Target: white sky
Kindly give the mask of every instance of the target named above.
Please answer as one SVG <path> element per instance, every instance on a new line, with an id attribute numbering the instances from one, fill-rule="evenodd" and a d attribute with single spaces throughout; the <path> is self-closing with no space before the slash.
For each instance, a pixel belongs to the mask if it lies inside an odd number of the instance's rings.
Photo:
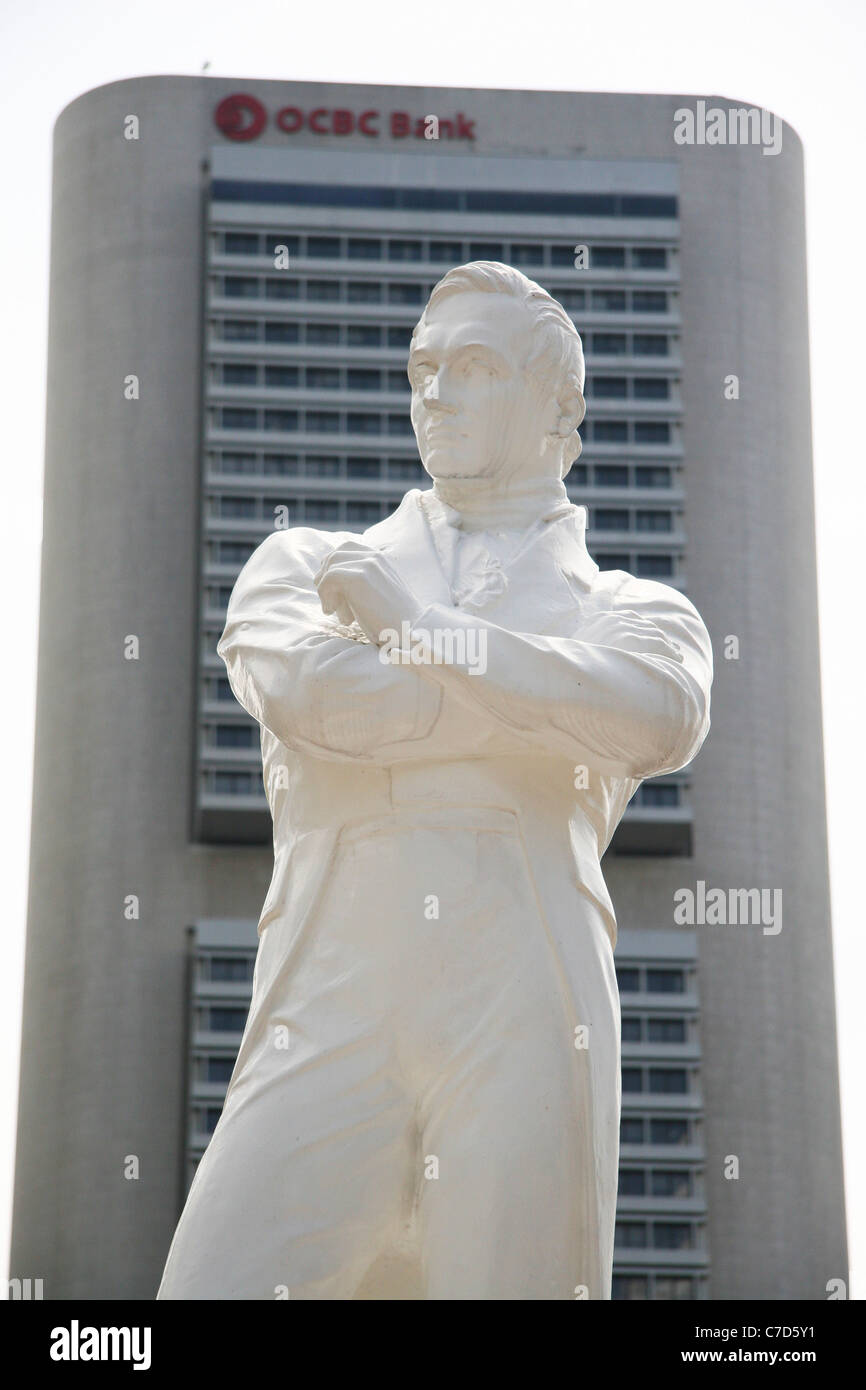
<path id="1" fill-rule="evenodd" d="M 854 1296 L 863 1297 L 866 1282 L 866 1128 L 862 1100 L 866 1034 L 863 884 L 866 766 L 863 748 L 863 640 L 852 613 L 864 536 L 864 455 L 860 423 L 864 329 L 864 145 L 862 92 L 866 7 L 861 0 L 743 0 L 688 6 L 681 0 L 441 0 L 428 4 L 377 0 L 351 7 L 343 0 L 306 7 L 255 0 L 229 7 L 207 0 L 146 0 L 131 6 L 112 0 L 33 0 L 9 7 L 0 24 L 0 127 L 3 131 L 0 263 L 6 266 L 0 369 L 6 425 L 6 664 L 0 697 L 7 734 L 0 843 L 9 857 L 0 879 L 8 937 L 0 988 L 0 1251 L 6 1259 L 13 1166 L 33 737 L 45 377 L 52 125 L 63 106 L 88 88 L 121 78 L 159 73 L 198 74 L 207 60 L 211 76 L 482 87 L 717 94 L 773 110 L 794 125 L 805 144 L 818 554 L 829 827 L 850 1252 Z M 821 1021 L 804 1017 L 790 1026 L 817 1029 Z M 821 1134 L 803 1134 L 802 1143 L 822 1143 Z"/>

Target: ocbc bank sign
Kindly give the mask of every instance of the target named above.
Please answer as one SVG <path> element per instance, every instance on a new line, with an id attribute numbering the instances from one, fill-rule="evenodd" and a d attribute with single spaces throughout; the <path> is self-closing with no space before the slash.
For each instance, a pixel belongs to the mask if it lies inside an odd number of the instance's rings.
<path id="1" fill-rule="evenodd" d="M 398 138 L 475 140 L 475 121 L 467 119 L 462 112 L 444 119 L 433 113 L 417 118 L 404 111 L 385 113 L 371 109 L 358 112 L 343 108 L 320 107 L 307 111 L 294 106 L 284 106 L 274 113 L 274 125 L 287 136 L 304 130 L 317 135 L 344 136 L 358 134 L 373 139 L 385 134 Z M 268 126 L 268 113 L 263 104 L 252 95 L 241 93 L 225 97 L 215 108 L 214 117 L 216 126 L 227 138 L 237 141 L 249 141 L 257 138 Z"/>

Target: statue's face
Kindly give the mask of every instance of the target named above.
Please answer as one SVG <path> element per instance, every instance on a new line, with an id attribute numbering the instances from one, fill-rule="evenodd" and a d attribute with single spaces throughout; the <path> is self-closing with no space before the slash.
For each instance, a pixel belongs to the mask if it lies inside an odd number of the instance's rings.
<path id="1" fill-rule="evenodd" d="M 538 387 L 523 369 L 532 345 L 532 319 L 524 306 L 510 295 L 462 290 L 441 300 L 430 310 L 416 336 L 409 362 L 412 397 L 411 416 L 423 465 L 433 478 L 482 477 L 544 471 L 540 460 L 557 414 L 555 400 L 540 404 Z"/>

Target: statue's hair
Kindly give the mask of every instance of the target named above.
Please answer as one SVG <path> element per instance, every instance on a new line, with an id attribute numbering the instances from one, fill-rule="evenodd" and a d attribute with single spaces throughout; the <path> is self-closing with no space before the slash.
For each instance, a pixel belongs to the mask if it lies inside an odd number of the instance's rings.
<path id="1" fill-rule="evenodd" d="M 570 317 L 560 303 L 538 284 L 513 267 L 499 262 L 475 261 L 453 268 L 435 285 L 413 334 L 412 343 L 427 314 L 440 300 L 460 292 L 505 293 L 521 302 L 531 315 L 534 344 L 524 369 L 539 380 L 555 381 L 554 395 L 566 386 L 579 395 L 579 416 L 572 435 L 565 441 L 563 457 L 563 477 L 579 456 L 582 446 L 578 428 L 585 414 L 584 396 L 585 364 L 581 339 Z"/>

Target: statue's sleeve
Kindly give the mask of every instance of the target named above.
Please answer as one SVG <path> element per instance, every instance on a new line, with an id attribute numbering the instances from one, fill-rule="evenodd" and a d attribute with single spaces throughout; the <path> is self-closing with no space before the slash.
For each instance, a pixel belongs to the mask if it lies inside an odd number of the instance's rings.
<path id="1" fill-rule="evenodd" d="M 574 638 L 512 632 L 459 609 L 434 604 L 414 623 L 414 630 L 475 629 L 485 633 L 484 663 L 477 660 L 478 642 L 461 644 L 475 653 L 475 659 L 418 665 L 416 669 L 460 699 L 486 727 L 492 722 L 510 731 L 523 747 L 558 753 L 606 775 L 637 780 L 681 769 L 697 754 L 708 732 L 713 661 L 710 637 L 696 609 L 682 594 L 668 586 L 629 578 L 613 596 L 601 640 L 581 640 L 579 624 Z M 624 621 L 636 613 L 652 622 L 681 649 L 683 661 L 629 650 L 630 637 Z"/>
<path id="2" fill-rule="evenodd" d="M 243 707 L 286 746 L 330 759 L 387 762 L 412 754 L 436 725 L 444 692 L 419 677 L 415 670 L 381 663 L 377 646 L 336 635 L 324 617 L 313 578 L 335 538 L 304 527 L 271 534 L 254 552 L 239 575 L 228 606 L 226 624 L 216 650 L 225 662 L 232 690 Z"/>

